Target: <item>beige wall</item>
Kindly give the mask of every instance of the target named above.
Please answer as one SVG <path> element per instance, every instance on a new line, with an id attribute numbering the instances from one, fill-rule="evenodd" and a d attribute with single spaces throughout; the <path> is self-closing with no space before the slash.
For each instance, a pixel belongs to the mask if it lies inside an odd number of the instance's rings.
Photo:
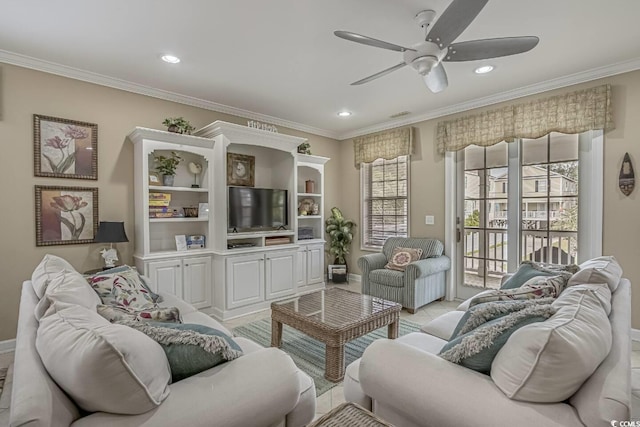
<path id="1" fill-rule="evenodd" d="M 15 337 L 22 280 L 29 279 L 34 268 L 46 253 L 52 253 L 66 258 L 80 271 L 99 267 L 102 262 L 99 252 L 102 246 L 97 244 L 39 247 L 35 246 L 34 185 L 82 186 L 99 188 L 99 215 L 101 220 L 124 221 L 128 238 L 133 240 L 133 171 L 134 167 L 132 145 L 124 137 L 136 126 L 163 129 L 162 119 L 172 116 L 183 116 L 198 128 L 217 120 L 246 124 L 246 119 L 148 97 L 9 65 L 1 64 L 0 69 L 0 143 L 2 147 L 0 177 L 4 187 L 3 206 L 0 215 L 0 335 L 0 341 Z M 33 113 L 89 122 L 98 124 L 99 180 L 87 180 L 55 179 L 34 177 L 33 162 Z M 309 138 L 313 154 L 333 158 L 326 164 L 326 210 L 338 203 L 340 183 L 339 142 L 331 139 L 279 127 L 280 133 Z M 133 241 L 116 245 L 122 262 L 132 263 Z"/>
<path id="2" fill-rule="evenodd" d="M 604 163 L 604 210 L 603 253 L 614 255 L 622 265 L 625 274 L 632 282 L 632 307 L 640 306 L 640 184 L 630 197 L 626 197 L 619 191 L 617 181 L 624 153 L 628 151 L 634 163 L 636 173 L 640 180 L 640 71 L 628 73 L 496 105 L 472 111 L 477 112 L 565 92 L 607 83 L 612 84 L 612 105 L 616 129 L 605 134 Z M 444 157 L 436 153 L 435 140 L 437 122 L 461 116 L 467 112 L 415 124 L 415 154 L 411 160 L 410 221 L 411 235 L 444 238 Z M 342 169 L 341 206 L 344 214 L 360 223 L 359 212 L 359 173 L 354 166 L 353 144 L 351 140 L 342 142 L 340 159 Z M 360 250 L 360 229 L 357 228 L 349 264 L 353 273 L 360 273 L 355 261 L 365 252 Z M 634 328 L 640 328 L 640 310 L 633 310 L 632 324 Z M 426 214 L 435 215 L 435 225 L 424 225 L 424 218 Z"/>

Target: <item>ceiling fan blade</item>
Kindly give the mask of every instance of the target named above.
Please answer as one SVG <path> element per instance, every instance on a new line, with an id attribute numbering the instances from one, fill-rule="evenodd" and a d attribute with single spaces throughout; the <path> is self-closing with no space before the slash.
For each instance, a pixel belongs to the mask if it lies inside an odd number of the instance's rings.
<path id="1" fill-rule="evenodd" d="M 521 37 L 513 37 L 486 39 L 463 42 L 450 45 L 447 55 L 443 60 L 449 62 L 468 61 L 485 59 L 512 55 L 526 52 L 534 48 L 539 43 L 539 38 L 534 36 L 525 36 Z"/>
<path id="2" fill-rule="evenodd" d="M 424 81 L 428 88 L 434 93 L 438 93 L 447 88 L 448 84 L 448 79 L 443 65 L 444 64 L 440 63 L 432 69 L 425 77 L 424 75 Z"/>
<path id="3" fill-rule="evenodd" d="M 433 26 L 427 37 L 427 41 L 431 41 L 437 44 L 442 48 L 448 46 L 463 32 L 479 13 L 489 0 L 454 0 L 443 13 Z"/>
<path id="4" fill-rule="evenodd" d="M 358 81 L 350 84 L 353 85 L 360 85 L 376 79 L 392 72 L 405 66 L 406 66 L 406 63 L 402 62 L 394 66 L 367 77 Z"/>
<path id="5" fill-rule="evenodd" d="M 414 49 L 407 48 L 397 45 L 365 36 L 356 33 L 345 31 L 335 31 L 334 34 L 338 37 L 342 38 L 346 40 L 352 41 L 370 46 L 391 50 L 402 52 L 409 50 L 413 51 Z"/>

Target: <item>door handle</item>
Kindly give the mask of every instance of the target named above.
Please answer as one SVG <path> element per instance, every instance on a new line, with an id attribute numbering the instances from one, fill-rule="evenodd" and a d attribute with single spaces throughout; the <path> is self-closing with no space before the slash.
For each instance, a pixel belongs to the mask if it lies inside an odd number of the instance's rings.
<path id="1" fill-rule="evenodd" d="M 456 236 L 456 241 L 458 244 L 461 240 L 461 232 L 459 228 L 457 228 L 456 231 L 457 231 Z"/>

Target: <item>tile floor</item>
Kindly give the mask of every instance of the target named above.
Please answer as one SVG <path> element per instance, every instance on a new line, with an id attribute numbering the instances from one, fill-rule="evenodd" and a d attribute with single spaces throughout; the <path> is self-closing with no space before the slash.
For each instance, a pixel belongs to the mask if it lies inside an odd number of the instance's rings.
<path id="1" fill-rule="evenodd" d="M 402 318 L 421 325 L 428 323 L 431 320 L 440 315 L 456 308 L 459 302 L 450 302 L 445 301 L 430 303 L 411 316 L 405 309 L 400 313 Z M 340 404 L 344 402 L 344 397 L 342 384 L 337 386 L 317 398 L 316 419 Z M 264 318 L 270 317 L 270 310 L 266 310 L 261 312 L 230 320 L 223 323 L 227 328 L 232 329 L 238 326 Z M 3 396 L 0 396 L 0 427 L 8 426 L 9 414 L 9 401 L 6 389 L 11 387 L 11 382 L 6 382 Z M 634 341 L 632 344 L 631 364 L 633 368 L 640 368 L 640 342 Z M 0 369 L 9 367 L 13 362 L 13 352 L 7 353 L 0 353 Z M 360 291 L 360 282 L 353 282 L 346 285 L 332 285 L 355 291 Z"/>

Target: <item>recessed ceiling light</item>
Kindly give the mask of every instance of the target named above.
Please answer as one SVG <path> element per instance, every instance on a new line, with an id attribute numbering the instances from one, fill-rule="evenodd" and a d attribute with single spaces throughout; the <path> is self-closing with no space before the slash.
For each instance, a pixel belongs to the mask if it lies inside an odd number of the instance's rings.
<path id="1" fill-rule="evenodd" d="M 349 111 L 341 111 L 337 113 L 338 116 L 343 117 L 347 117 L 352 115 L 353 114 Z"/>
<path id="2" fill-rule="evenodd" d="M 171 55 L 164 55 L 160 58 L 164 61 L 168 63 L 175 64 L 180 62 L 180 60 L 178 57 Z"/>
<path id="3" fill-rule="evenodd" d="M 484 65 L 486 66 L 482 66 L 475 69 L 475 73 L 478 74 L 483 74 L 491 72 L 494 68 L 493 66 L 489 65 Z"/>

